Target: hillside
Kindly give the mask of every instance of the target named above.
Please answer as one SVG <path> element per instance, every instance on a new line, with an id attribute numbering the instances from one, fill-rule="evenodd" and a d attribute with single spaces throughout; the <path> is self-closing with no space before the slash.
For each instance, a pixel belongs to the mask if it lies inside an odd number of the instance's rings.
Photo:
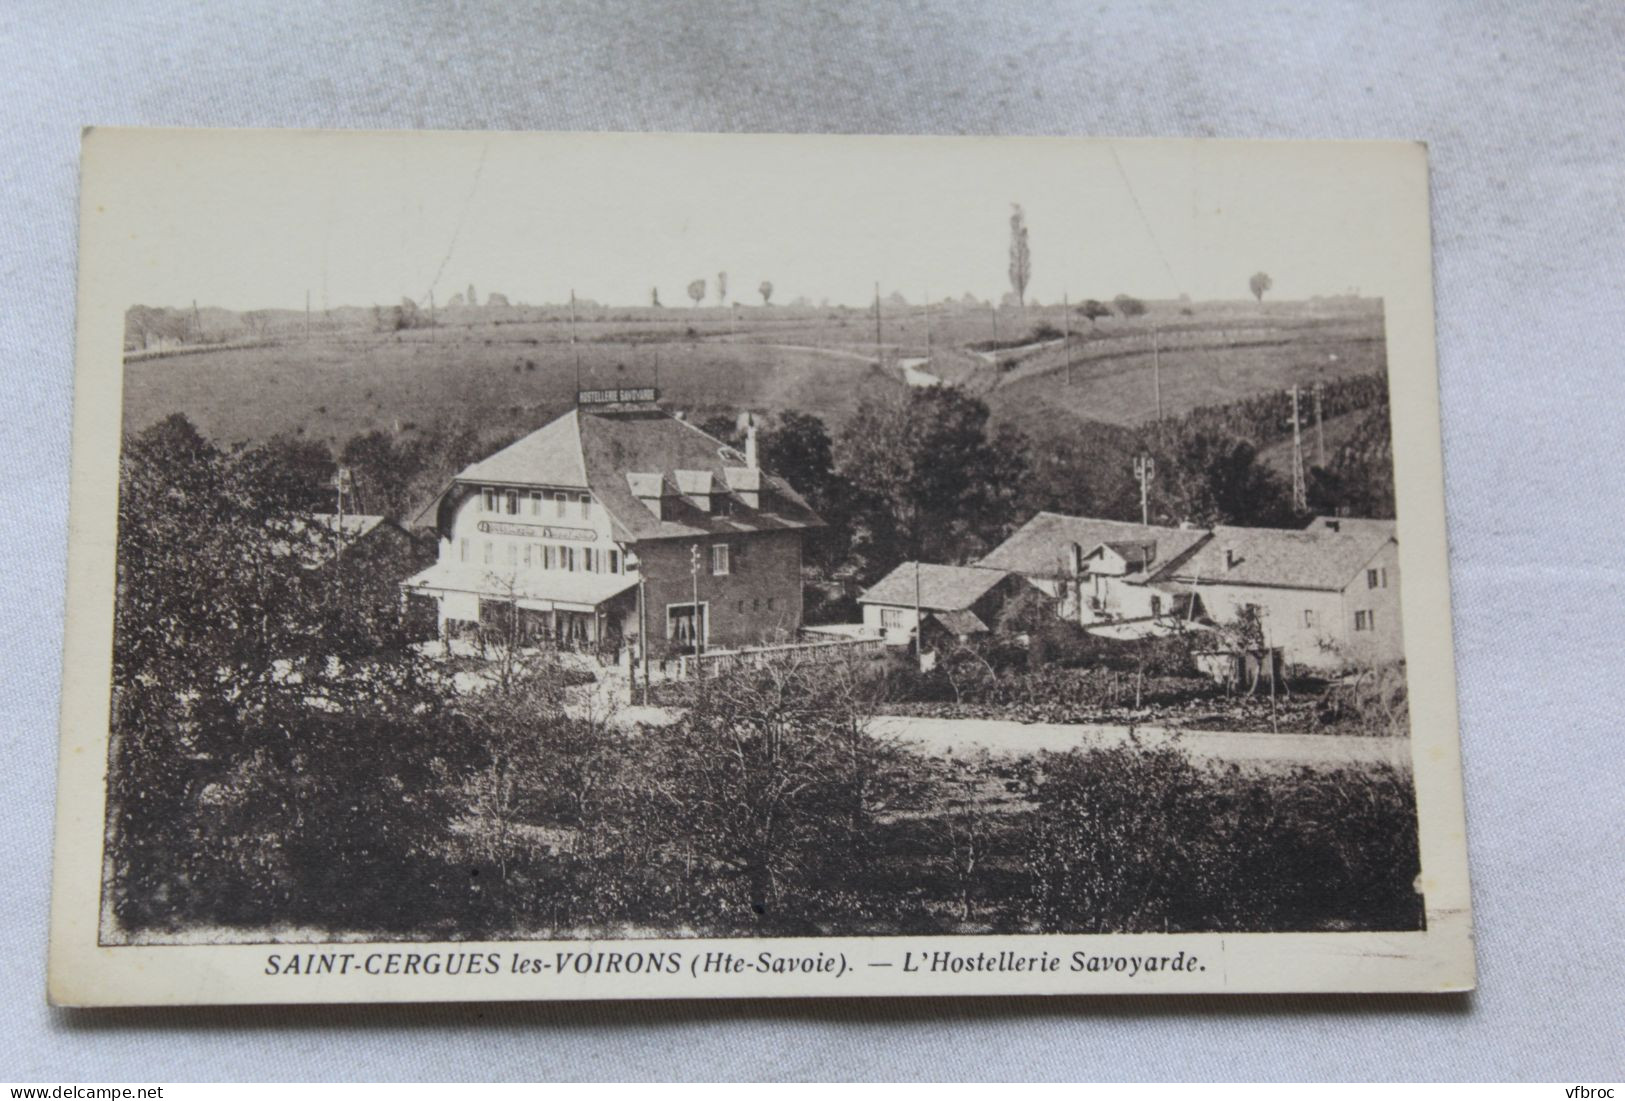
<path id="1" fill-rule="evenodd" d="M 1150 347 L 1155 326 L 1164 415 L 1314 381 L 1385 370 L 1381 303 L 1342 299 L 1299 303 L 1149 303 L 1145 316 L 1101 318 L 1095 326 L 1073 314 L 1070 371 L 1067 346 L 1056 337 L 1068 323 L 1060 307 L 884 306 L 878 332 L 873 310 L 837 307 L 602 308 L 579 304 L 575 325 L 566 306 L 442 308 L 433 328 L 388 329 L 389 312 L 350 307 L 317 317 L 307 338 L 301 313 L 263 310 L 257 335 L 244 336 L 247 315 L 202 308 L 207 342 L 142 350 L 125 363 L 125 428 L 140 429 L 175 411 L 186 413 L 208 436 L 226 442 L 256 440 L 287 432 L 336 445 L 369 428 L 393 430 L 461 417 L 494 437 L 534 427 L 571 404 L 576 387 L 658 383 L 667 405 L 699 417 L 742 409 L 810 411 L 837 425 L 865 398 L 904 392 L 906 365 L 915 383 L 935 378 L 962 386 L 987 402 L 996 420 L 1015 424 L 1036 440 L 1067 437 L 1085 422 L 1134 427 L 1155 416 Z"/>

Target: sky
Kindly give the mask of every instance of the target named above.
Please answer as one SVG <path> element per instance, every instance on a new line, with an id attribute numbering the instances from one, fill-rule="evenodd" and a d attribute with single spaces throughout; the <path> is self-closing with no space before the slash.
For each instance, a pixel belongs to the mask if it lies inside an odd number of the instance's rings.
<path id="1" fill-rule="evenodd" d="M 131 291 L 142 304 L 243 309 L 323 306 L 391 304 L 405 296 L 444 303 L 472 283 L 482 299 L 492 290 L 524 303 L 563 302 L 574 293 L 606 304 L 645 305 L 654 286 L 667 306 L 687 306 L 686 284 L 727 271 L 730 299 L 757 303 L 759 282 L 772 281 L 775 300 L 866 304 L 877 283 L 914 301 L 971 295 L 996 300 L 1006 292 L 1012 203 L 1025 210 L 1033 264 L 1028 296 L 1046 302 L 1129 293 L 1143 298 L 1244 299 L 1253 272 L 1268 271 L 1281 300 L 1356 291 L 1378 297 L 1397 279 L 1379 240 L 1392 230 L 1394 203 L 1415 203 L 1423 166 L 1418 146 L 1397 143 L 1168 142 L 1123 140 L 675 135 L 571 135 L 117 130 L 94 133 L 86 151 L 115 159 L 122 199 L 117 223 L 137 227 L 118 243 L 122 270 L 140 273 Z"/>

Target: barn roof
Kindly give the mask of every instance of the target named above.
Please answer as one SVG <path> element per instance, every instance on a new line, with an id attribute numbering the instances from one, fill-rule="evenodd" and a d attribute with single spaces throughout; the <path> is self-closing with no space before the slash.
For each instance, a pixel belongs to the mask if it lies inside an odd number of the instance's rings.
<path id="1" fill-rule="evenodd" d="M 980 561 L 983 566 L 1017 572 L 1029 576 L 1051 576 L 1064 568 L 1071 545 L 1077 544 L 1085 555 L 1104 543 L 1133 561 L 1145 557 L 1144 550 L 1126 554 L 1118 547 L 1150 547 L 1149 562 L 1141 562 L 1139 568 L 1156 567 L 1174 561 L 1208 537 L 1205 530 L 1161 526 L 1040 512 Z"/>
<path id="2" fill-rule="evenodd" d="M 1383 546 L 1394 539 L 1391 532 L 1376 524 L 1338 532 L 1322 529 L 1290 530 L 1220 526 L 1213 530 L 1213 538 L 1189 557 L 1158 573 L 1158 579 L 1176 578 L 1203 586 L 1225 584 L 1339 591 L 1347 586 Z"/>
<path id="3" fill-rule="evenodd" d="M 921 608 L 934 611 L 950 611 L 967 610 L 991 590 L 1010 576 L 1008 572 L 976 566 L 959 566 L 906 562 L 897 567 L 859 597 L 859 602 L 912 607 L 916 601 L 916 565 L 918 570 L 918 601 Z"/>

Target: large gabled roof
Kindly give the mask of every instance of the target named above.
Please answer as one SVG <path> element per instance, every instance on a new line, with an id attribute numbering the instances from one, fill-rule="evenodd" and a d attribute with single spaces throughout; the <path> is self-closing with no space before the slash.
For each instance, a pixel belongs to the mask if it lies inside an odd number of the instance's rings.
<path id="1" fill-rule="evenodd" d="M 1140 562 L 1141 569 L 1148 564 L 1153 570 L 1175 561 L 1207 538 L 1206 530 L 1170 527 L 1040 512 L 980 561 L 979 565 L 1016 572 L 1032 577 L 1052 576 L 1065 569 L 1070 546 L 1076 543 L 1086 555 L 1104 543 L 1115 548 L 1127 544 L 1150 549 L 1150 563 Z M 1133 559 L 1144 559 L 1144 551 L 1123 556 Z"/>
<path id="2" fill-rule="evenodd" d="M 1291 530 L 1221 526 L 1214 528 L 1212 539 L 1187 558 L 1156 574 L 1158 580 L 1177 578 L 1200 586 L 1226 584 L 1336 591 L 1344 589 L 1384 545 L 1395 538 L 1384 525 L 1370 524 L 1335 532 L 1321 528 Z"/>
<path id="3" fill-rule="evenodd" d="M 916 603 L 916 564 L 918 571 L 918 603 L 921 608 L 934 611 L 956 611 L 969 609 L 991 590 L 1010 576 L 1008 572 L 979 566 L 959 566 L 906 562 L 898 566 L 858 598 L 861 603 L 912 606 Z"/>
<path id="4" fill-rule="evenodd" d="M 577 408 L 459 473 L 454 481 L 468 485 L 490 484 L 552 486 L 585 489 L 608 511 L 617 538 L 638 540 L 820 527 L 822 521 L 784 480 L 763 471 L 757 507 L 748 507 L 740 496 L 728 494 L 735 505 L 727 515 L 705 509 L 680 493 L 679 485 L 696 492 L 708 482 L 714 498 L 724 495 L 732 468 L 736 485 L 752 481 L 736 473 L 747 466 L 744 455 L 689 423 L 652 406 L 608 409 Z M 628 474 L 648 476 L 642 480 L 667 486 L 659 517 L 633 493 Z"/>

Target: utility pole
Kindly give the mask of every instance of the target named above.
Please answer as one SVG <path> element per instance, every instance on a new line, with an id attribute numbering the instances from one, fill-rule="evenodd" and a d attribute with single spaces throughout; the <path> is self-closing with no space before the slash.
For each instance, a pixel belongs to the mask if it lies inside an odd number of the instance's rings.
<path id="1" fill-rule="evenodd" d="M 915 615 L 914 632 L 917 663 L 921 671 L 925 671 L 925 657 L 923 649 L 923 625 L 921 603 L 920 565 L 917 558 L 914 562 L 914 605 Z"/>
<path id="2" fill-rule="evenodd" d="M 332 480 L 336 493 L 336 517 L 334 530 L 335 538 L 334 565 L 334 577 L 338 578 L 339 564 L 343 550 L 344 530 L 344 497 L 351 484 L 351 473 L 348 467 L 340 466 L 336 470 Z"/>
<path id="3" fill-rule="evenodd" d="M 1153 375 L 1156 413 L 1156 419 L 1160 439 L 1162 421 L 1163 417 L 1162 394 L 1160 384 L 1160 342 L 1158 326 L 1153 322 L 1152 331 Z"/>
<path id="4" fill-rule="evenodd" d="M 1293 481 L 1292 490 L 1294 506 L 1300 512 L 1307 512 L 1306 488 L 1300 414 L 1300 388 L 1294 385 L 1291 390 L 1293 445 L 1292 472 Z"/>
<path id="5" fill-rule="evenodd" d="M 431 288 L 428 294 L 430 319 L 429 325 L 430 331 L 430 340 L 434 341 L 436 337 L 435 331 L 436 323 L 436 308 L 433 288 Z"/>
<path id="6" fill-rule="evenodd" d="M 577 342 L 576 315 L 576 297 L 573 287 L 570 291 L 570 341 L 573 358 L 577 394 L 579 395 L 581 384 L 579 350 Z"/>
<path id="7" fill-rule="evenodd" d="M 636 568 L 638 572 L 637 589 L 637 611 L 639 626 L 638 642 L 639 658 L 642 669 L 642 689 L 643 703 L 646 707 L 650 701 L 650 672 L 648 622 L 646 584 L 646 579 L 641 558 L 628 554 L 628 568 Z"/>
<path id="8" fill-rule="evenodd" d="M 884 362 L 882 347 L 882 319 L 879 281 L 876 281 L 874 287 L 875 339 L 877 366 L 883 366 Z"/>
<path id="9" fill-rule="evenodd" d="M 702 630 L 701 611 L 698 595 L 698 579 L 701 563 L 701 550 L 697 543 L 691 546 L 691 572 L 693 619 L 693 649 L 696 660 L 695 671 L 698 676 L 700 671 L 698 661 L 701 651 L 701 638 Z"/>
<path id="10" fill-rule="evenodd" d="M 1135 475 L 1139 482 L 1142 508 L 1142 525 L 1149 526 L 1149 486 L 1154 477 L 1155 469 L 1154 459 L 1146 454 L 1134 459 L 1133 467 Z"/>
<path id="11" fill-rule="evenodd" d="M 1317 381 L 1314 385 L 1313 390 L 1315 423 L 1316 427 L 1316 465 L 1322 468 L 1326 466 L 1326 458 L 1323 416 L 1323 384 Z"/>
<path id="12" fill-rule="evenodd" d="M 927 362 L 928 367 L 932 354 L 931 308 L 928 290 L 924 295 L 925 336 L 926 340 Z"/>
<path id="13" fill-rule="evenodd" d="M 305 339 L 308 344 L 311 337 L 311 296 L 310 291 L 307 287 L 305 298 Z"/>
<path id="14" fill-rule="evenodd" d="M 1065 377 L 1066 385 L 1069 389 L 1072 384 L 1072 354 L 1070 326 L 1070 310 L 1067 292 L 1063 291 L 1063 324 L 1066 372 Z"/>

